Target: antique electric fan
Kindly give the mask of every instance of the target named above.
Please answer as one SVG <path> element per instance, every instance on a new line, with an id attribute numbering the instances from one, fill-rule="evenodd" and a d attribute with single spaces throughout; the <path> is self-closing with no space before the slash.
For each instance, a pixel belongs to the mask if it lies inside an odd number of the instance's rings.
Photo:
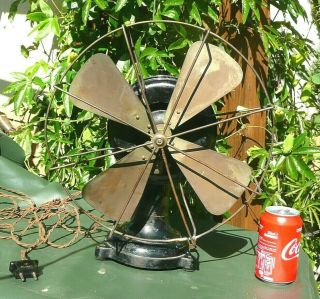
<path id="1" fill-rule="evenodd" d="M 137 82 L 134 86 L 130 86 L 109 56 L 104 53 L 93 54 L 82 66 L 76 75 L 67 91 L 56 85 L 56 89 L 68 94 L 75 106 L 108 119 L 108 140 L 112 148 L 121 148 L 106 154 L 116 156 L 117 162 L 88 182 L 82 191 L 83 198 L 93 207 L 112 220 L 113 224 L 103 244 L 97 245 L 96 254 L 97 259 L 112 259 L 125 264 L 140 268 L 155 269 L 168 269 L 180 267 L 187 269 L 195 269 L 198 261 L 191 255 L 191 249 L 195 247 L 197 239 L 214 230 L 216 226 L 211 227 L 197 235 L 197 224 L 193 218 L 180 183 L 180 189 L 177 183 L 187 181 L 206 210 L 212 215 L 221 215 L 230 209 L 246 190 L 251 193 L 251 198 L 258 192 L 260 182 L 256 182 L 252 189 L 252 169 L 244 162 L 217 152 L 212 149 L 216 138 L 216 127 L 261 111 L 268 111 L 270 107 L 252 109 L 218 121 L 210 105 L 226 95 L 241 83 L 243 75 L 239 64 L 221 48 L 207 42 L 208 37 L 213 37 L 239 54 L 246 60 L 235 48 L 213 33 L 200 27 L 173 21 L 158 21 L 170 24 L 177 24 L 190 27 L 203 32 L 202 40 L 191 44 L 185 58 L 178 78 L 166 75 L 156 75 L 144 80 L 130 33 L 131 28 L 143 24 L 152 24 L 157 21 L 145 21 L 116 29 L 100 38 L 99 42 L 118 32 L 122 32 L 136 73 Z M 183 225 L 181 230 L 173 229 L 168 219 L 168 194 L 172 194 L 173 200 L 177 207 L 179 220 Z M 93 48 L 97 41 L 87 48 L 78 58 Z"/>

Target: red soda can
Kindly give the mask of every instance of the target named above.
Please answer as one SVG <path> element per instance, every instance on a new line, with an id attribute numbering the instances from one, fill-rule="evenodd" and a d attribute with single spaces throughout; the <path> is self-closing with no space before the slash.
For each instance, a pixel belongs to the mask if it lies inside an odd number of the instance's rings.
<path id="1" fill-rule="evenodd" d="M 290 283 L 296 280 L 302 225 L 303 223 L 298 211 L 292 208 L 280 206 L 269 206 L 260 218 L 256 261 L 255 272 L 256 277 L 264 281 L 283 284 Z"/>

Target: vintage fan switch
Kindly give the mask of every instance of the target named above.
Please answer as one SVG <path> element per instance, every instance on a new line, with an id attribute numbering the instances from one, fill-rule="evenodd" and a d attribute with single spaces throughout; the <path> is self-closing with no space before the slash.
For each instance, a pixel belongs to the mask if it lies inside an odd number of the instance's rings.
<path id="1" fill-rule="evenodd" d="M 20 260 L 18 261 L 11 261 L 9 267 L 9 271 L 13 274 L 16 279 L 20 279 L 24 282 L 27 278 L 33 278 L 38 281 L 39 270 L 38 265 L 38 260 Z"/>

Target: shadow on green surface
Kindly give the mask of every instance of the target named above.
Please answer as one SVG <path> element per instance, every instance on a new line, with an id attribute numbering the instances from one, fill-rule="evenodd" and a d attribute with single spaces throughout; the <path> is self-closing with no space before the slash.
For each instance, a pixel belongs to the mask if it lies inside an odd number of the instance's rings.
<path id="1" fill-rule="evenodd" d="M 203 249 L 206 253 L 210 255 L 213 259 L 199 261 L 201 263 L 231 258 L 240 255 L 245 254 L 255 256 L 255 244 L 250 237 L 245 237 L 234 234 L 228 230 L 223 231 L 217 231 L 209 234 L 200 239 L 198 243 L 199 247 Z"/>

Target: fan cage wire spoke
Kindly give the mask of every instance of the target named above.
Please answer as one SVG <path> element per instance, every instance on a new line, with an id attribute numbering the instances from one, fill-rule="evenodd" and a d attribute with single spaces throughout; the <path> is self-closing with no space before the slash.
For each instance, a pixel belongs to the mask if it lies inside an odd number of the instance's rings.
<path id="1" fill-rule="evenodd" d="M 123 120 L 122 120 L 108 112 L 107 112 L 95 105 L 90 103 L 84 99 L 81 98 L 61 88 L 56 85 L 54 85 L 54 88 L 68 95 L 69 96 L 74 98 L 82 102 L 99 111 L 104 113 L 112 118 L 116 119 L 119 122 L 128 126 L 132 127 L 137 130 L 144 134 L 149 136 L 150 138 L 151 136 L 151 134 L 150 134 Z"/>
<path id="2" fill-rule="evenodd" d="M 166 170 L 170 184 L 175 200 L 184 226 L 189 237 L 190 243 L 192 239 L 192 236 L 185 216 L 181 206 L 179 198 L 177 194 L 169 167 L 169 166 L 166 155 L 164 149 L 161 149 L 161 153 L 162 157 Z"/>
<path id="3" fill-rule="evenodd" d="M 164 126 L 163 135 L 166 131 L 169 125 L 176 108 L 180 100 L 182 94 L 184 90 L 189 78 L 198 59 L 205 43 L 209 35 L 210 31 L 211 30 L 206 29 L 199 48 L 195 56 L 189 69 L 185 79 L 176 99 L 168 118 L 167 121 Z M 181 114 L 179 121 L 181 120 L 189 104 L 192 99 L 191 95 L 188 100 L 184 110 Z M 177 126 L 180 125 L 178 121 Z"/>
<path id="4" fill-rule="evenodd" d="M 57 158 L 57 160 L 64 159 L 68 159 L 68 158 L 80 156 L 92 153 L 99 152 L 107 150 L 112 150 L 119 149 L 123 150 L 125 148 L 119 147 L 114 148 L 112 147 L 106 147 L 104 148 L 94 149 L 78 153 L 67 155 L 61 156 Z"/>
<path id="5" fill-rule="evenodd" d="M 261 77 L 254 67 L 242 53 L 234 46 L 229 42 L 210 30 L 210 35 L 218 40 L 239 55 L 254 74 L 258 81 L 267 101 L 271 106 L 273 103 L 269 95 L 265 85 Z M 100 42 L 121 31 L 121 26 L 103 35 L 90 44 L 80 52 L 78 56 L 68 67 L 63 73 L 58 84 L 65 84 L 64 80 L 67 74 L 82 57 L 91 49 Z M 180 25 L 189 28 L 195 29 L 204 32 L 206 29 L 197 25 L 185 23 L 181 21 L 167 20 L 147 20 L 145 21 L 141 21 L 127 25 L 127 27 L 131 27 L 154 24 L 161 23 L 175 25 Z M 44 127 L 45 135 L 45 144 L 48 154 L 53 162 L 54 158 L 50 149 L 47 131 L 50 111 L 55 98 L 56 90 L 55 88 L 49 95 L 49 101 L 46 114 Z M 254 193 L 251 193 L 249 199 L 242 205 L 227 219 L 207 230 L 197 235 L 196 239 L 200 238 L 214 231 L 236 216 L 247 204 L 250 204 L 253 199 Z M 270 154 L 274 146 L 275 139 L 275 135 L 272 133 L 269 148 L 269 155 L 266 164 L 265 169 L 260 176 L 258 184 L 260 186 L 266 174 L 266 170 L 271 162 L 272 155 Z M 150 243 L 150 239 L 140 238 L 132 235 L 124 234 L 120 231 L 114 230 L 114 233 L 120 235 L 129 239 L 136 240 L 141 242 Z M 182 237 L 182 238 L 152 240 L 152 242 L 163 243 L 170 243 L 187 241 L 188 237 Z M 99 225 L 110 231 L 112 228 L 104 224 L 87 213 L 85 214 Z M 270 112 L 272 106 L 260 112 L 266 111 L 268 113 L 271 123 L 273 123 L 273 116 Z M 81 208 L 74 200 L 71 193 L 67 188 L 63 186 L 70 199 Z M 255 187 L 258 191 L 258 186 Z"/>
<path id="6" fill-rule="evenodd" d="M 254 108 L 249 108 L 241 111 L 241 110 L 228 111 L 219 113 L 215 113 L 216 118 L 217 117 L 227 115 L 239 113 L 245 113 L 258 110 L 265 107 L 256 107 Z"/>
<path id="7" fill-rule="evenodd" d="M 145 86 L 142 73 L 141 70 L 141 66 L 138 58 L 134 49 L 134 47 L 131 33 L 129 27 L 128 30 L 129 36 L 128 36 L 126 28 L 123 24 L 122 29 L 127 48 L 129 53 L 130 59 L 133 65 L 138 82 L 142 98 L 142 101 L 146 109 L 147 114 L 151 125 L 152 127 L 153 133 L 157 133 L 159 131 L 158 130 L 154 121 L 150 107 L 147 98 L 145 91 Z"/>
<path id="8" fill-rule="evenodd" d="M 196 233 L 197 231 L 192 215 L 188 204 L 187 203 L 186 197 L 184 192 L 182 184 L 180 182 L 179 187 L 180 185 L 180 190 L 185 207 L 187 211 L 188 216 L 191 223 L 193 229 L 192 240 L 196 237 Z"/>
<path id="9" fill-rule="evenodd" d="M 242 115 L 232 117 L 218 121 L 216 121 L 210 124 L 208 124 L 201 126 L 188 130 L 178 133 L 172 135 L 166 138 L 169 140 L 175 138 L 173 137 L 178 137 L 183 135 L 197 131 L 211 127 L 216 126 L 220 124 L 225 123 L 245 117 L 252 115 L 257 113 L 266 111 L 271 110 L 275 107 L 271 106 L 267 106 L 262 108 L 261 108 L 258 110 L 254 110 L 247 113 L 241 114 Z"/>
<path id="10" fill-rule="evenodd" d="M 95 157 L 90 158 L 86 159 L 86 161 L 84 162 L 96 160 L 102 158 L 107 157 L 118 154 L 134 150 L 135 149 L 140 148 L 146 146 L 152 145 L 152 141 L 145 143 L 127 148 L 125 148 L 115 152 L 112 152 Z M 53 170 L 65 168 L 77 165 L 78 164 L 83 162 L 78 161 L 80 162 L 74 162 L 50 168 L 50 170 Z"/>
<path id="11" fill-rule="evenodd" d="M 170 144 L 168 144 L 169 147 L 180 153 L 197 162 L 211 170 L 215 172 L 221 176 L 227 179 L 240 186 L 248 191 L 252 192 L 250 193 L 255 193 L 256 195 L 260 195 L 260 193 L 255 190 L 254 190 L 231 178 L 227 176 L 221 172 L 213 168 L 208 164 L 190 155 L 185 151 L 181 150 L 174 146 Z M 197 172 L 192 170 L 191 170 L 194 174 L 199 176 Z"/>
<path id="12" fill-rule="evenodd" d="M 254 183 L 257 187 L 258 192 L 261 193 L 262 193 L 262 190 L 260 186 L 258 181 L 257 181 L 256 177 L 253 177 L 253 181 Z"/>
<path id="13" fill-rule="evenodd" d="M 153 158 L 156 151 L 156 148 L 154 148 L 151 153 L 149 158 L 147 160 L 144 167 L 141 172 L 134 186 L 131 191 L 127 201 L 126 202 L 126 203 L 122 209 L 120 214 L 118 218 L 114 224 L 108 236 L 108 238 L 111 238 L 122 217 L 130 202 L 134 193 L 136 190 L 147 168 L 150 163 L 151 159 Z"/>

